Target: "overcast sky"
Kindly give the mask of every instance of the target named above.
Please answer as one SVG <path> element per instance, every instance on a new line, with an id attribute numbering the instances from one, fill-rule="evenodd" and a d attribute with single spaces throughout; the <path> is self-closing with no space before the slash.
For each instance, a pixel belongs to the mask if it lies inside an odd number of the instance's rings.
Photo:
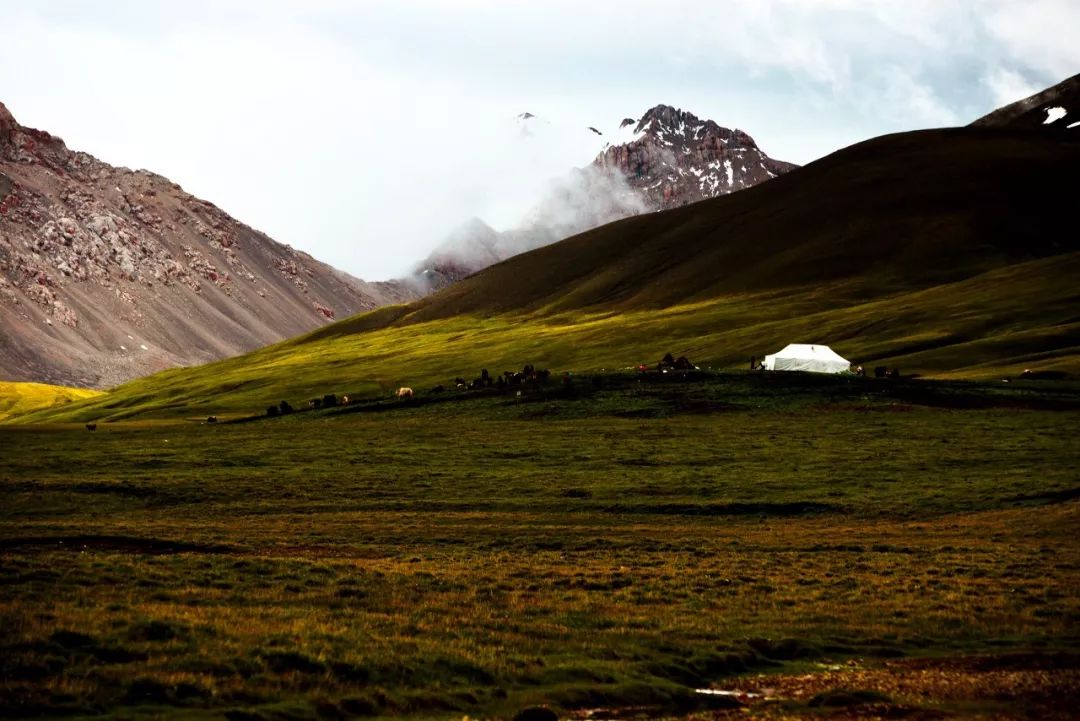
<path id="1" fill-rule="evenodd" d="M 459 223 L 475 215 L 500 228 L 514 225 L 553 176 L 591 161 L 604 142 L 585 126 L 607 130 L 661 102 L 748 132 L 771 157 L 804 164 L 851 143 L 890 131 L 962 124 L 1080 71 L 1080 0 L 533 0 L 428 0 L 120 1 L 0 0 L 0 98 L 22 124 L 46 130 L 109 163 L 159 172 L 258 229 L 367 280 L 403 274 Z M 513 119 L 527 110 L 543 121 L 527 136 Z"/>

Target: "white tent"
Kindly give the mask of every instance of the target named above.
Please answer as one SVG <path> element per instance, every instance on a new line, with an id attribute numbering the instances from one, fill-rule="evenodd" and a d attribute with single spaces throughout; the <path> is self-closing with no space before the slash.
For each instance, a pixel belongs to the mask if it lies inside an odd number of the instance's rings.
<path id="1" fill-rule="evenodd" d="M 839 355 L 826 345 L 789 344 L 779 352 L 765 356 L 763 364 L 766 369 L 772 371 L 803 371 L 825 373 L 837 373 L 849 371 L 851 363 Z"/>

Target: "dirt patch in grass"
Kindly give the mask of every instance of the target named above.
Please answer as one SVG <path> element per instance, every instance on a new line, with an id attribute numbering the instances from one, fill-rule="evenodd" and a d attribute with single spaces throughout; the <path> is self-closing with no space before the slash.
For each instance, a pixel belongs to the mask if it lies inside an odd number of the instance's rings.
<path id="1" fill-rule="evenodd" d="M 1037 652 L 943 658 L 894 660 L 875 667 L 827 665 L 822 672 L 793 674 L 759 675 L 731 681 L 730 692 L 747 703 L 754 718 L 788 718 L 819 717 L 824 709 L 833 709 L 841 718 L 947 718 L 959 714 L 998 719 L 1028 718 L 1075 719 L 1075 705 L 1080 696 L 1080 654 Z"/>
<path id="2" fill-rule="evenodd" d="M 1062 503 L 1080 498 L 1080 487 L 1055 491 L 1031 494 L 1020 494 L 1004 499 L 1008 502 L 1025 503 L 1029 502 L 1040 503 Z"/>
<path id="3" fill-rule="evenodd" d="M 830 513 L 841 513 L 845 510 L 840 506 L 832 504 L 806 501 L 782 503 L 738 503 L 693 504 L 677 503 L 630 504 L 616 504 L 597 509 L 610 513 L 679 515 L 696 516 L 740 516 L 751 515 L 783 517 Z"/>

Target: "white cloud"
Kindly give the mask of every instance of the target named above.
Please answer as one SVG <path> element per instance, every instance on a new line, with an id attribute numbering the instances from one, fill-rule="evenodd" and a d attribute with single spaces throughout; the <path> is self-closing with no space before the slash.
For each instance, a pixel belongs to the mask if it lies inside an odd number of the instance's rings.
<path id="1" fill-rule="evenodd" d="M 1077 30 L 1080 26 L 1080 4 L 1074 0 L 988 0 L 980 3 L 987 33 L 1001 46 L 1002 54 L 1011 60 L 1013 65 L 1029 68 L 1040 75 L 1060 79 L 1080 72 L 1080 44 L 1077 40 Z"/>
<path id="2" fill-rule="evenodd" d="M 1039 85 L 1032 82 L 1018 72 L 1001 67 L 994 67 L 983 76 L 982 81 L 990 91 L 994 100 L 994 104 L 999 107 L 1006 105 L 1030 96 L 1042 89 Z"/>

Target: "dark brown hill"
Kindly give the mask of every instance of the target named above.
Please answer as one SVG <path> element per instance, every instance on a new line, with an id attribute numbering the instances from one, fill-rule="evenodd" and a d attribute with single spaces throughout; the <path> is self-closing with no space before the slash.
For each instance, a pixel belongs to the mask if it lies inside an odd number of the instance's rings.
<path id="1" fill-rule="evenodd" d="M 1080 135 L 1080 75 L 1075 75 L 1054 86 L 1021 100 L 998 109 L 972 123 L 972 127 L 992 127 L 1076 133 Z"/>

